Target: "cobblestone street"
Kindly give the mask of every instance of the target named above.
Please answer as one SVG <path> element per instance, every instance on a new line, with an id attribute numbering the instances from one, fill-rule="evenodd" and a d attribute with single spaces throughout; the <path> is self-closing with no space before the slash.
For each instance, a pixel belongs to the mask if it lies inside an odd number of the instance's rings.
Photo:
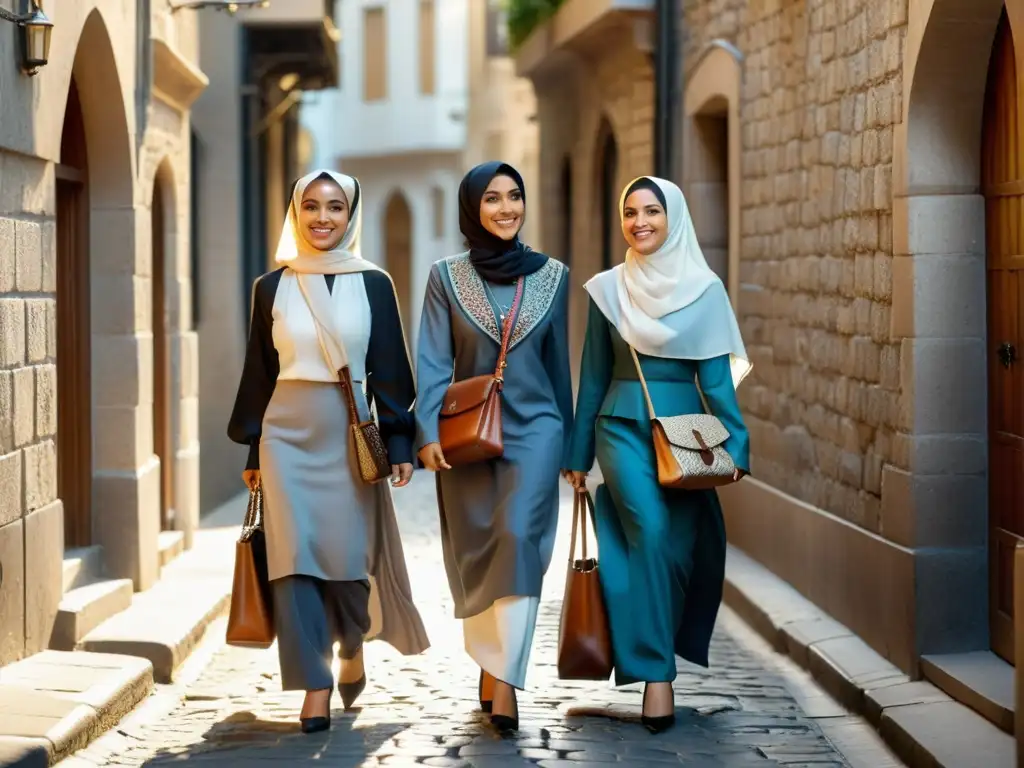
<path id="1" fill-rule="evenodd" d="M 333 730 L 326 734 L 302 736 L 296 720 L 302 694 L 279 692 L 277 650 L 253 651 L 223 647 L 223 620 L 214 625 L 206 643 L 209 663 L 189 681 L 165 687 L 113 731 L 61 764 L 65 768 L 92 766 L 164 766 L 188 760 L 225 768 L 271 764 L 353 766 L 497 766 L 538 765 L 551 768 L 618 762 L 633 766 L 679 764 L 704 768 L 754 766 L 883 766 L 877 759 L 856 764 L 842 755 L 800 705 L 776 668 L 766 668 L 765 658 L 736 634 L 750 631 L 724 608 L 712 649 L 712 669 L 707 671 L 681 664 L 676 686 L 679 722 L 674 730 L 651 737 L 639 724 L 640 688 L 614 689 L 608 684 L 558 682 L 555 667 L 559 608 L 572 500 L 566 493 L 554 563 L 550 570 L 527 691 L 520 695 L 521 731 L 515 739 L 499 739 L 476 709 L 476 669 L 462 651 L 459 625 L 451 619 L 451 604 L 440 558 L 431 478 L 422 472 L 411 487 L 396 494 L 414 590 L 434 646 L 422 657 L 402 658 L 381 643 L 369 644 L 366 655 L 369 683 L 356 711 L 345 715 L 335 694 Z"/>

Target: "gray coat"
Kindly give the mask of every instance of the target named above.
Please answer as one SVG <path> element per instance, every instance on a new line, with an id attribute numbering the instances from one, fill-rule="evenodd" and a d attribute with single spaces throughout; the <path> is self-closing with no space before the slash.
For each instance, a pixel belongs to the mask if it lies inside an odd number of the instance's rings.
<path id="1" fill-rule="evenodd" d="M 544 267 L 527 277 L 519 317 L 510 342 L 502 398 L 504 456 L 500 459 L 439 472 L 437 479 L 444 559 L 458 619 L 485 611 L 497 599 L 514 596 L 540 597 L 543 576 L 550 562 L 557 521 L 559 478 L 572 425 L 573 409 L 567 334 L 569 284 L 567 267 L 551 259 Z M 418 350 L 417 448 L 438 441 L 438 417 L 450 382 L 494 372 L 500 348 L 500 315 L 512 302 L 515 285 L 484 285 L 465 253 L 434 264 L 429 277 L 423 309 Z"/>

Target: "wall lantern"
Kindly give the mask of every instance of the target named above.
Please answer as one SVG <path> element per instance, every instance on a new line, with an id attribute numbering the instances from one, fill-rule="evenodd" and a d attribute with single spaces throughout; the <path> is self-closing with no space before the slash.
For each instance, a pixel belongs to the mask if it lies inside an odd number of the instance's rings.
<path id="1" fill-rule="evenodd" d="M 33 76 L 48 63 L 52 29 L 54 25 L 37 5 L 32 0 L 28 0 L 27 4 L 30 9 L 24 14 L 13 14 L 0 7 L 0 18 L 18 25 L 20 29 L 22 57 L 21 65 L 24 72 L 29 76 Z"/>
<path id="2" fill-rule="evenodd" d="M 208 8 L 225 11 L 230 15 L 234 15 L 241 8 L 268 8 L 271 0 L 186 0 L 182 2 L 170 4 L 170 10 L 172 14 L 182 9 L 197 10 Z"/>

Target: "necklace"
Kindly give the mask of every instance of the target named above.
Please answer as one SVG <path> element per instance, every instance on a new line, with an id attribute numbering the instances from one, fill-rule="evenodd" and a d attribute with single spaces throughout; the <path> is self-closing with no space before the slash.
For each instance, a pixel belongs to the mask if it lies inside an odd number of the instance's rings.
<path id="1" fill-rule="evenodd" d="M 511 309 L 510 305 L 506 305 L 499 302 L 494 295 L 486 282 L 483 282 L 484 287 L 487 294 L 490 299 L 499 309 L 500 319 L 500 323 L 504 323 L 506 315 Z"/>

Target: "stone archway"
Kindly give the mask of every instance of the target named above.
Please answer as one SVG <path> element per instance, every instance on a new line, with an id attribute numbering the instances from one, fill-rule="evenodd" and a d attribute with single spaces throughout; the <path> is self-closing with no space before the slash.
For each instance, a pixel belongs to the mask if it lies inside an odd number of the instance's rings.
<path id="1" fill-rule="evenodd" d="M 728 42 L 716 40 L 711 42 L 699 58 L 692 74 L 688 75 L 684 101 L 684 154 L 687 159 L 684 168 L 684 188 L 699 240 L 709 265 L 723 279 L 735 308 L 738 303 L 741 224 L 741 157 L 742 141 L 739 121 L 743 56 L 741 52 Z"/>
<path id="2" fill-rule="evenodd" d="M 887 539 L 914 551 L 915 627 L 917 651 L 924 654 L 989 648 L 987 521 L 988 426 L 985 372 L 990 351 L 986 323 L 985 206 L 981 188 L 982 114 L 990 52 L 1004 0 L 935 0 L 911 4 L 904 64 L 903 120 L 894 129 L 893 164 L 893 247 L 891 335 L 901 343 L 901 409 L 906 441 L 899 452 L 908 471 L 886 466 L 882 482 L 882 514 Z M 1018 0 L 1006 5 L 1020 7 Z"/>
<path id="3" fill-rule="evenodd" d="M 107 575 L 133 579 L 137 589 L 147 588 L 158 576 L 157 543 L 159 524 L 152 510 L 158 496 L 158 470 L 152 449 L 150 392 L 142 390 L 151 360 L 146 328 L 140 328 L 138 283 L 148 270 L 141 266 L 137 244 L 137 218 L 131 133 L 116 61 L 107 27 L 100 12 L 95 10 L 86 18 L 76 50 L 71 74 L 79 97 L 88 170 L 87 209 L 88 234 L 86 252 L 89 281 L 89 361 L 87 379 L 91 384 L 91 403 L 82 404 L 92 415 L 90 525 L 91 543 L 102 546 Z"/>
<path id="4" fill-rule="evenodd" d="M 404 195 L 396 190 L 389 197 L 384 209 L 383 225 L 384 229 L 384 267 L 391 275 L 399 301 L 402 319 L 407 339 L 411 343 L 412 321 L 411 311 L 412 305 L 413 246 L 412 242 L 413 224 L 412 210 Z"/>

